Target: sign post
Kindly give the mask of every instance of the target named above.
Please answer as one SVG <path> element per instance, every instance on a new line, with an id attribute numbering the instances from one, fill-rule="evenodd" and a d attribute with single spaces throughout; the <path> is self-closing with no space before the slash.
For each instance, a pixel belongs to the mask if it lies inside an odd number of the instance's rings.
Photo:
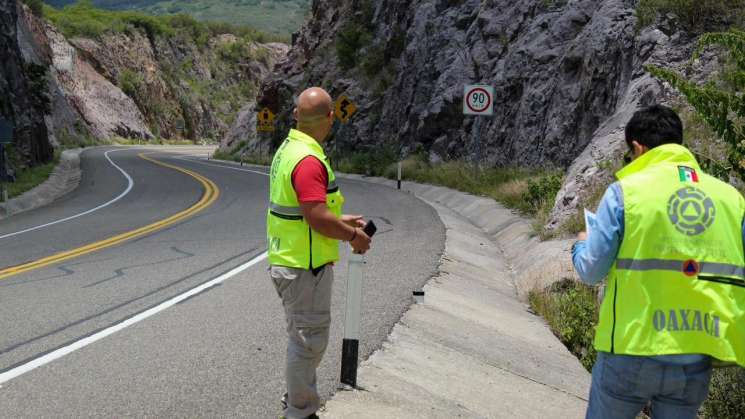
<path id="1" fill-rule="evenodd" d="M 274 113 L 270 109 L 265 107 L 258 113 L 257 118 L 257 132 L 268 132 L 270 133 L 275 131 L 275 127 L 274 122 L 276 117 Z"/>
<path id="2" fill-rule="evenodd" d="M 0 117 L 0 191 L 2 195 L 3 202 L 7 202 L 8 198 L 8 194 L 4 184 L 5 184 L 7 177 L 7 173 L 5 159 L 5 145 L 13 143 L 13 126 L 11 122 L 5 119 Z"/>
<path id="3" fill-rule="evenodd" d="M 466 115 L 489 116 L 493 116 L 494 92 L 494 87 L 487 85 L 468 85 L 464 87 L 464 96 L 463 113 Z"/>
<path id="4" fill-rule="evenodd" d="M 356 113 L 357 109 L 356 105 L 345 95 L 341 95 L 337 100 L 335 104 L 335 116 L 344 124 L 348 123 L 352 116 Z"/>

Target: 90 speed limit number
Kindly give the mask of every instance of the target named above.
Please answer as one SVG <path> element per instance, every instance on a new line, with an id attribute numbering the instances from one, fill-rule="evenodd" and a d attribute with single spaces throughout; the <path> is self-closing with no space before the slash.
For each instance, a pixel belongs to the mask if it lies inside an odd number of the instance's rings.
<path id="1" fill-rule="evenodd" d="M 493 115 L 494 89 L 492 86 L 482 85 L 471 85 L 464 88 L 464 114 L 469 115 L 484 115 L 488 116 Z"/>

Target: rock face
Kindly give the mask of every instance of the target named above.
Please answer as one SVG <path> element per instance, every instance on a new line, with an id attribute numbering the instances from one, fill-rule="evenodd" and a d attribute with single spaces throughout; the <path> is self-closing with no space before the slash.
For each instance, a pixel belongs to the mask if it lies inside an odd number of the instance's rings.
<path id="1" fill-rule="evenodd" d="M 310 84 L 327 85 L 335 95 L 345 92 L 361 108 L 351 125 L 344 127 L 341 137 L 351 142 L 383 143 L 390 142 L 405 152 L 422 146 L 441 159 L 462 158 L 500 165 L 521 164 L 535 167 L 548 165 L 567 166 L 589 144 L 593 133 L 614 110 L 630 80 L 634 53 L 635 22 L 632 2 L 619 0 L 589 0 L 550 2 L 539 0 L 514 2 L 505 0 L 448 2 L 423 0 L 402 3 L 389 1 L 369 2 L 356 1 L 334 2 L 321 0 L 314 3 L 312 20 L 301 33 L 290 54 L 290 58 L 274 78 L 265 84 L 260 104 L 274 105 L 286 121 L 293 93 Z M 462 113 L 463 86 L 477 83 L 494 85 L 496 91 L 494 117 L 464 117 Z M 370 23 L 362 36 L 372 41 L 362 44 L 357 64 L 346 71 L 339 67 L 334 40 L 352 25 L 364 23 L 369 17 Z M 376 75 L 370 57 L 381 49 L 385 52 L 381 58 L 384 64 Z M 369 16 L 364 16 L 366 7 L 370 7 Z M 275 93 L 279 93 L 279 100 L 272 100 Z"/>
<path id="2" fill-rule="evenodd" d="M 14 150 L 22 164 L 38 164 L 50 161 L 53 155 L 53 150 L 48 138 L 45 116 L 48 112 L 49 106 L 44 90 L 47 83 L 46 72 L 44 65 L 33 65 L 25 63 L 19 42 L 18 33 L 19 6 L 15 0 L 0 0 L 0 57 L 0 114 L 14 124 Z"/>
<path id="3" fill-rule="evenodd" d="M 342 150 L 358 150 L 360 145 L 394 148 L 404 155 L 415 150 L 426 150 L 432 160 L 461 159 L 492 165 L 569 168 L 569 175 L 552 214 L 551 226 L 557 226 L 572 216 L 592 191 L 593 183 L 608 172 L 609 162 L 620 157 L 622 127 L 639 106 L 666 100 L 664 90 L 642 69 L 645 63 L 683 62 L 689 57 L 692 40 L 682 34 L 674 35 L 655 28 L 639 32 L 635 15 L 636 0 L 511 1 L 505 0 L 414 0 L 410 2 L 353 0 L 340 1 L 315 0 L 310 21 L 299 33 L 285 63 L 263 84 L 257 107 L 268 106 L 279 115 L 278 129 L 271 139 L 277 145 L 291 124 L 292 97 L 304 88 L 316 84 L 327 88 L 335 96 L 345 93 L 360 109 L 349 124 L 336 127 L 333 139 Z M 463 89 L 466 84 L 487 84 L 495 87 L 494 117 L 463 116 Z"/>
<path id="4" fill-rule="evenodd" d="M 589 206 L 594 203 L 586 201 L 593 195 L 597 196 L 605 186 L 613 181 L 613 172 L 621 166 L 622 156 L 628 148 L 624 133 L 626 124 L 638 109 L 655 103 L 670 105 L 681 103 L 682 97 L 668 86 L 659 82 L 642 68 L 646 65 L 654 65 L 683 71 L 688 66 L 696 41 L 687 33 L 670 29 L 677 25 L 668 25 L 664 23 L 658 27 L 644 29 L 635 40 L 632 78 L 619 102 L 614 114 L 604 121 L 603 125 L 593 134 L 591 143 L 575 160 L 568 170 L 565 184 L 559 192 L 547 228 L 552 229 L 557 228 L 584 206 Z M 712 73 L 718 66 L 716 55 L 704 54 L 694 67 L 686 69 L 689 75 L 696 79 Z"/>
<path id="5" fill-rule="evenodd" d="M 107 139 L 113 137 L 132 138 L 148 140 L 154 137 L 146 123 L 145 118 L 133 100 L 120 89 L 97 71 L 90 62 L 80 57 L 73 46 L 51 25 L 45 23 L 45 30 L 53 55 L 53 70 L 54 78 L 64 93 L 68 103 L 74 108 L 88 127 L 91 134 L 97 138 Z"/>
<path id="6" fill-rule="evenodd" d="M 106 32 L 94 38 L 67 38 L 51 23 L 32 14 L 30 10 L 19 2 L 12 1 L 16 9 L 17 25 L 3 19 L 3 23 L 17 28 L 17 32 L 8 32 L 9 40 L 15 38 L 16 51 L 7 53 L 9 57 L 18 57 L 21 61 L 20 74 L 38 71 L 36 87 L 43 86 L 39 95 L 25 94 L 25 98 L 45 97 L 48 104 L 38 113 L 46 130 L 32 130 L 41 137 L 48 137 L 47 143 L 54 145 L 75 143 L 88 135 L 103 141 L 118 137 L 147 140 L 156 138 L 201 140 L 223 138 L 243 104 L 254 99 L 261 79 L 266 76 L 277 60 L 285 56 L 288 47 L 281 44 L 260 44 L 229 33 L 224 34 L 209 32 L 194 21 L 191 29 L 203 31 L 198 34 L 183 28 L 160 34 L 133 26 L 122 32 Z"/>

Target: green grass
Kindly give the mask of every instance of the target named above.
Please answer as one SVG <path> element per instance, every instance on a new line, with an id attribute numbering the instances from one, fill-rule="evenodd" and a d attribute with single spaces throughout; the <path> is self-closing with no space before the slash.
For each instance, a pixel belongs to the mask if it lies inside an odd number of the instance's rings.
<path id="1" fill-rule="evenodd" d="M 182 14 L 187 14 L 193 16 L 201 21 L 209 21 L 226 23 L 231 25 L 255 28 L 271 36 L 273 40 L 289 41 L 291 34 L 299 29 L 309 15 L 311 0 L 192 0 L 188 1 L 176 0 L 136 0 L 132 1 L 114 0 L 94 0 L 92 4 L 105 9 L 132 12 L 142 12 L 152 15 L 172 16 Z M 58 8 L 70 5 L 73 0 L 47 0 L 48 3 Z"/>
<path id="2" fill-rule="evenodd" d="M 8 191 L 9 198 L 17 197 L 41 184 L 48 179 L 59 160 L 59 153 L 56 153 L 53 162 L 22 170 L 16 173 L 16 182 L 4 184 Z"/>
<path id="3" fill-rule="evenodd" d="M 481 196 L 489 197 L 525 215 L 536 217 L 536 226 L 540 233 L 564 178 L 559 170 L 536 170 L 513 168 L 487 168 L 460 161 L 431 164 L 419 156 L 412 156 L 402 162 L 402 180 L 438 185 Z M 329 153 L 334 168 L 340 172 L 386 177 L 394 180 L 397 176 L 397 155 L 391 148 L 381 147 L 374 152 L 357 152 L 342 154 Z M 240 162 L 239 147 L 229 152 L 216 152 L 213 158 Z M 269 165 L 272 160 L 268 157 L 259 158 L 255 155 L 248 155 L 243 158 L 246 163 Z"/>
<path id="4" fill-rule="evenodd" d="M 593 346 L 595 327 L 598 321 L 599 307 L 597 300 L 597 289 L 576 281 L 567 279 L 554 284 L 546 290 L 529 292 L 529 301 L 533 310 L 544 318 L 553 332 L 566 347 L 576 356 L 587 370 L 591 371 L 596 358 L 596 352 Z"/>
<path id="5" fill-rule="evenodd" d="M 44 14 L 67 38 L 78 36 L 96 38 L 108 33 L 121 33 L 136 29 L 142 30 L 151 38 L 161 36 L 173 37 L 178 35 L 190 37 L 199 45 L 204 46 L 209 38 L 216 35 L 230 33 L 242 38 L 253 40 L 258 42 L 281 41 L 286 38 L 276 35 L 269 35 L 247 24 L 232 24 L 225 22 L 202 22 L 189 15 L 182 13 L 165 16 L 156 16 L 137 10 L 116 11 L 97 8 L 90 0 L 82 0 L 76 3 L 71 4 L 59 9 L 49 6 L 44 6 Z"/>
<path id="6" fill-rule="evenodd" d="M 654 23 L 658 15 L 671 13 L 677 16 L 685 29 L 696 32 L 721 29 L 730 25 L 737 25 L 742 24 L 745 17 L 745 3 L 741 0 L 641 0 L 636 11 L 639 27 L 643 28 Z"/>
<path id="7" fill-rule="evenodd" d="M 538 170 L 510 167 L 505 168 L 491 167 L 482 167 L 462 161 L 455 161 L 432 164 L 417 156 L 409 158 L 402 162 L 402 178 L 406 180 L 439 185 L 480 196 L 489 197 L 525 215 L 537 218 L 536 227 L 544 225 L 563 180 L 562 172 L 558 170 Z M 397 164 L 392 162 L 381 175 L 395 180 L 397 173 Z M 361 172 L 352 167 L 352 172 Z"/>
<path id="8" fill-rule="evenodd" d="M 133 139 L 118 137 L 113 138 L 113 145 L 167 145 L 180 146 L 195 145 L 196 143 L 190 140 L 157 138 L 152 140 Z"/>

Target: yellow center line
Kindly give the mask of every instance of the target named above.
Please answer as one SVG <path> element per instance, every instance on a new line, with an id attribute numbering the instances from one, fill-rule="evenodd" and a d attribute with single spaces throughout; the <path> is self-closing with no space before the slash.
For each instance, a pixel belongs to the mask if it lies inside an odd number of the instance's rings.
<path id="1" fill-rule="evenodd" d="M 139 157 L 158 165 L 179 171 L 192 177 L 199 181 L 204 188 L 204 192 L 200 200 L 192 206 L 167 218 L 143 227 L 90 244 L 30 262 L 0 270 L 0 280 L 22 273 L 42 268 L 120 244 L 127 241 L 147 235 L 184 220 L 212 205 L 218 198 L 220 193 L 219 188 L 209 179 L 192 171 L 156 160 L 140 152 Z"/>

